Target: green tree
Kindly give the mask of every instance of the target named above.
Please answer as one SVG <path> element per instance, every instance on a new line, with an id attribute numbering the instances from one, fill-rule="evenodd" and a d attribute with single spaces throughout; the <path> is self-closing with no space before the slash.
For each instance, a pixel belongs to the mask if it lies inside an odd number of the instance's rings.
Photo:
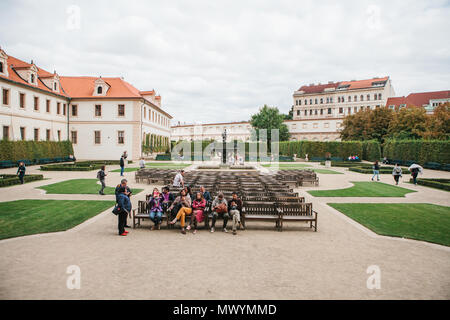
<path id="1" fill-rule="evenodd" d="M 355 140 L 376 140 L 380 142 L 384 142 L 384 140 L 387 136 L 390 123 L 393 117 L 393 111 L 387 108 L 377 108 L 373 110 L 368 109 L 359 111 L 355 114 L 345 117 L 342 125 L 343 127 L 341 134 L 341 139 L 346 141 Z"/>
<path id="2" fill-rule="evenodd" d="M 269 107 L 265 104 L 264 107 L 260 108 L 257 114 L 252 115 L 250 122 L 253 127 L 256 130 L 257 138 L 259 138 L 259 129 L 267 129 L 267 138 L 269 145 L 272 140 L 271 133 L 272 129 L 279 129 L 279 141 L 287 141 L 289 138 L 289 133 L 288 128 L 283 122 L 284 118 L 283 114 L 280 113 L 278 108 L 274 107 Z"/>
<path id="3" fill-rule="evenodd" d="M 427 130 L 428 117 L 424 108 L 420 107 L 406 107 L 408 108 L 403 108 L 398 111 L 394 113 L 392 120 L 389 125 L 389 137 L 396 139 L 420 139 Z"/>

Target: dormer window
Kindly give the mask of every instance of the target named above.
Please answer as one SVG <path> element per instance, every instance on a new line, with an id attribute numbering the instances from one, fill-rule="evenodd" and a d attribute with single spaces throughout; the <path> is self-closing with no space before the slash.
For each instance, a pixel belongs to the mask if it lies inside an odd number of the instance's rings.
<path id="1" fill-rule="evenodd" d="M 101 95 L 102 93 L 102 89 L 103 89 L 100 85 L 97 89 L 97 94 Z"/>
<path id="2" fill-rule="evenodd" d="M 108 91 L 110 87 L 110 85 L 106 82 L 100 77 L 101 78 L 96 79 L 94 83 L 93 94 L 95 96 L 106 96 Z"/>
<path id="3" fill-rule="evenodd" d="M 55 81 L 54 85 L 54 89 L 56 92 L 57 88 L 57 83 Z"/>
<path id="4" fill-rule="evenodd" d="M 35 75 L 33 74 L 31 74 L 30 78 L 30 82 L 33 83 L 35 82 Z"/>
<path id="5" fill-rule="evenodd" d="M 8 76 L 8 74 L 7 61 L 8 57 L 4 51 L 0 48 L 0 74 Z"/>
<path id="6" fill-rule="evenodd" d="M 1 73 L 5 72 L 2 70 L 4 69 L 3 62 L 0 61 L 0 73 Z"/>

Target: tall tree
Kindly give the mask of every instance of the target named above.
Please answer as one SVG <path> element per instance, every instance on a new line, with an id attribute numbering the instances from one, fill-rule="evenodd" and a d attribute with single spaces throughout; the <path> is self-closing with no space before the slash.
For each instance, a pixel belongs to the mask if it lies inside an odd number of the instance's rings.
<path id="1" fill-rule="evenodd" d="M 341 132 L 341 140 L 376 140 L 383 142 L 388 132 L 390 121 L 392 120 L 393 114 L 392 110 L 385 108 L 379 108 L 372 110 L 364 110 L 360 111 L 355 114 L 345 117 L 343 123 L 343 128 Z"/>
<path id="2" fill-rule="evenodd" d="M 389 126 L 389 137 L 397 139 L 420 139 L 425 131 L 427 130 L 427 124 L 428 120 L 425 109 L 421 107 L 409 107 L 400 109 L 397 113 L 396 111 Z"/>
<path id="3" fill-rule="evenodd" d="M 283 114 L 280 113 L 278 108 L 274 107 L 269 107 L 265 104 L 264 107 L 260 108 L 258 113 L 251 116 L 250 124 L 255 128 L 258 139 L 260 136 L 260 129 L 267 129 L 267 138 L 269 145 L 272 140 L 271 133 L 272 129 L 279 129 L 279 141 L 287 141 L 289 138 L 289 133 L 288 128 L 283 122 L 284 118 Z"/>
<path id="4" fill-rule="evenodd" d="M 450 103 L 445 103 L 435 108 L 432 116 L 428 116 L 428 122 L 426 126 L 427 130 L 421 135 L 425 139 L 436 139 L 443 140 L 450 139 Z"/>

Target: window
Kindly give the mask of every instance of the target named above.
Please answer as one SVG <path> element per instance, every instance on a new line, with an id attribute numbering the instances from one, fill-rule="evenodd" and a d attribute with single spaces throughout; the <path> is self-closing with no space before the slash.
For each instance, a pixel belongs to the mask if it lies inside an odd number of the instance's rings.
<path id="1" fill-rule="evenodd" d="M 352 100 L 351 96 L 348 97 L 348 102 L 351 102 Z"/>
<path id="2" fill-rule="evenodd" d="M 94 131 L 94 143 L 96 144 L 100 144 L 101 142 L 101 132 L 99 131 Z"/>
<path id="3" fill-rule="evenodd" d="M 71 131 L 71 140 L 73 144 L 77 144 L 77 131 Z"/>
<path id="4" fill-rule="evenodd" d="M 339 113 L 342 114 L 343 113 L 343 109 L 341 106 L 339 109 Z"/>
<path id="5" fill-rule="evenodd" d="M 144 107 L 144 120 L 146 117 L 146 107 Z"/>
<path id="6" fill-rule="evenodd" d="M 310 115 L 312 115 L 313 110 L 311 108 L 310 111 Z"/>
<path id="7" fill-rule="evenodd" d="M 362 94 L 360 97 L 360 101 L 364 101 L 364 96 Z"/>
<path id="8" fill-rule="evenodd" d="M 3 126 L 3 140 L 9 140 L 9 126 Z"/>
<path id="9" fill-rule="evenodd" d="M 57 85 L 55 81 L 54 85 L 54 89 L 56 92 L 57 88 Z"/>
<path id="10" fill-rule="evenodd" d="M 320 99 L 320 104 L 323 104 L 323 98 Z"/>
<path id="11" fill-rule="evenodd" d="M 304 110 L 304 115 L 307 116 L 307 110 Z"/>
<path id="12" fill-rule="evenodd" d="M 304 104 L 307 105 L 307 100 L 306 98 Z"/>
<path id="13" fill-rule="evenodd" d="M 46 140 L 49 141 L 50 141 L 50 129 L 47 129 L 46 132 Z"/>
<path id="14" fill-rule="evenodd" d="M 102 94 L 102 88 L 100 85 L 97 89 L 97 94 Z"/>
<path id="15" fill-rule="evenodd" d="M 97 117 L 101 117 L 102 115 L 102 106 L 100 105 L 95 105 L 95 116 Z"/>
<path id="16" fill-rule="evenodd" d="M 34 97 L 34 109 L 35 111 L 39 111 L 39 99 L 38 97 Z"/>
<path id="17" fill-rule="evenodd" d="M 333 97 L 330 97 L 330 103 L 333 103 Z"/>
<path id="18" fill-rule="evenodd" d="M 315 104 L 318 104 L 318 99 L 316 98 L 315 100 Z"/>
<path id="19" fill-rule="evenodd" d="M 39 141 L 39 129 L 35 128 L 34 131 L 34 139 L 35 141 Z"/>
<path id="20" fill-rule="evenodd" d="M 357 102 L 357 96 L 355 94 L 354 99 L 354 101 Z"/>
<path id="21" fill-rule="evenodd" d="M 49 113 L 50 111 L 50 100 L 47 99 L 46 102 L 46 112 Z"/>
<path id="22" fill-rule="evenodd" d="M 72 116 L 76 116 L 78 115 L 77 106 L 78 105 L 72 105 Z"/>
<path id="23" fill-rule="evenodd" d="M 57 113 L 59 116 L 60 112 L 60 102 L 57 102 Z"/>
<path id="24" fill-rule="evenodd" d="M 24 109 L 25 107 L 25 94 L 23 93 L 19 93 L 19 102 L 20 108 Z"/>
<path id="25" fill-rule="evenodd" d="M 309 104 L 312 105 L 313 104 L 313 100 L 311 99 L 310 98 Z"/>
<path id="26" fill-rule="evenodd" d="M 63 114 L 65 117 L 66 113 L 66 104 L 63 104 Z"/>
<path id="27" fill-rule="evenodd" d="M 358 107 L 354 107 L 354 113 L 357 113 L 358 111 L 358 109 L 357 111 Z"/>
<path id="28" fill-rule="evenodd" d="M 382 100 L 382 95 L 380 92 L 378 95 L 378 100 Z"/>
<path id="29" fill-rule="evenodd" d="M 367 101 L 370 101 L 370 94 L 367 94 Z"/>
<path id="30" fill-rule="evenodd" d="M 118 144 L 124 144 L 124 131 L 118 131 Z"/>
<path id="31" fill-rule="evenodd" d="M 328 108 L 328 114 L 332 114 L 332 109 L 330 108 Z"/>
<path id="32" fill-rule="evenodd" d="M 302 101 L 301 100 L 298 101 L 300 106 L 301 104 L 302 106 Z"/>
<path id="33" fill-rule="evenodd" d="M 378 95 L 376 94 L 374 94 L 374 100 L 377 100 Z"/>
<path id="34" fill-rule="evenodd" d="M 351 107 L 348 107 L 348 114 L 351 114 Z"/>
<path id="35" fill-rule="evenodd" d="M 297 116 L 300 116 L 300 110 L 297 110 Z"/>
<path id="36" fill-rule="evenodd" d="M 57 130 L 57 135 L 58 141 L 61 141 L 61 130 Z"/>
<path id="37" fill-rule="evenodd" d="M 0 73 L 3 73 L 4 72 L 3 67 L 3 62 L 0 62 Z"/>
<path id="38" fill-rule="evenodd" d="M 326 98 L 326 103 L 329 103 L 329 97 Z"/>
<path id="39" fill-rule="evenodd" d="M 125 105 L 121 104 L 119 105 L 118 106 L 118 116 L 125 116 Z"/>
<path id="40" fill-rule="evenodd" d="M 22 140 L 24 141 L 26 138 L 26 134 L 25 127 L 20 127 L 20 131 L 21 139 Z"/>
<path id="41" fill-rule="evenodd" d="M 34 74 L 31 74 L 30 81 L 32 83 L 36 82 L 35 81 L 34 82 L 35 78 Z"/>
<path id="42" fill-rule="evenodd" d="M 298 100 L 296 100 L 296 104 L 298 107 Z"/>
<path id="43" fill-rule="evenodd" d="M 2 103 L 5 105 L 9 105 L 9 90 L 7 89 L 2 89 Z"/>
<path id="44" fill-rule="evenodd" d="M 318 111 L 317 108 L 314 112 L 315 115 L 318 115 Z"/>
<path id="45" fill-rule="evenodd" d="M 323 109 L 320 109 L 320 115 L 323 115 Z"/>

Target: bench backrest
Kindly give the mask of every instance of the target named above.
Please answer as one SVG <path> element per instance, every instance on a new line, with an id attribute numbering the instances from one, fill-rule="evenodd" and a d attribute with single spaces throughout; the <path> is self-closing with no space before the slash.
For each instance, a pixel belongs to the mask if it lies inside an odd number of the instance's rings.
<path id="1" fill-rule="evenodd" d="M 287 216 L 311 216 L 313 213 L 312 207 L 312 203 L 289 203 L 284 202 L 276 204 L 278 208 L 281 209 L 282 215 Z"/>

